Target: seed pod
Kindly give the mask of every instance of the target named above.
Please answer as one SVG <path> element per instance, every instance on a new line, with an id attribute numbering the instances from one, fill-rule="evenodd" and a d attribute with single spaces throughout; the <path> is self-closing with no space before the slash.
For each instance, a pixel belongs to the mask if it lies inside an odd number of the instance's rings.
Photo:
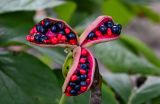
<path id="1" fill-rule="evenodd" d="M 74 96 L 79 95 L 87 91 L 90 87 L 92 83 L 94 75 L 95 69 L 95 62 L 94 58 L 91 53 L 90 51 L 85 48 L 78 47 L 74 49 L 73 54 L 73 62 L 69 71 L 65 80 L 63 87 L 63 89 L 62 89 L 64 93 L 66 93 L 67 96 Z M 81 63 L 82 65 L 81 61 L 80 63 L 81 57 L 85 57 L 86 58 L 86 62 L 82 64 L 88 65 L 86 66 L 88 67 L 81 67 Z M 83 54 L 85 50 L 85 56 L 83 56 Z M 69 90 L 66 89 L 71 89 Z"/>

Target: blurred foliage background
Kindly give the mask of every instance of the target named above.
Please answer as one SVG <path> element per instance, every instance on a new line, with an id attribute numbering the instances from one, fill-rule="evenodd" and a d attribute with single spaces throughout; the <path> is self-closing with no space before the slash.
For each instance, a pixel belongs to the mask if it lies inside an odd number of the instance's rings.
<path id="1" fill-rule="evenodd" d="M 0 0 L 0 104 L 58 104 L 62 95 L 61 88 L 64 80 L 61 72 L 61 68 L 66 55 L 63 49 L 59 48 L 43 48 L 31 45 L 25 39 L 25 37 L 28 33 L 30 28 L 37 22 L 46 17 L 52 17 L 59 18 L 64 20 L 75 29 L 79 35 L 80 35 L 90 22 L 91 23 L 98 15 L 111 15 L 115 21 L 123 25 L 123 31 L 120 39 L 112 42 L 103 43 L 90 48 L 95 55 L 99 62 L 100 70 L 103 77 L 102 96 L 102 104 L 160 104 L 160 37 L 160 0 Z M 68 97 L 64 103 L 67 104 L 88 104 L 89 100 L 89 92 L 76 97 Z"/>

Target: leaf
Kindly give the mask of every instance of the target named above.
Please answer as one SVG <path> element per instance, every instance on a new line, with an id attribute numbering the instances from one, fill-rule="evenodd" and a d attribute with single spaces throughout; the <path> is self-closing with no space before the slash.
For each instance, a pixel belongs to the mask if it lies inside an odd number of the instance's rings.
<path id="1" fill-rule="evenodd" d="M 107 86 L 103 84 L 102 87 L 102 104 L 119 104 L 116 100 L 116 99 L 112 90 Z"/>
<path id="2" fill-rule="evenodd" d="M 49 8 L 57 6 L 63 3 L 63 1 L 53 0 L 1 0 L 0 6 L 1 10 L 0 8 L 0 13 L 10 12 L 17 11 L 31 11 L 41 9 Z"/>
<path id="3" fill-rule="evenodd" d="M 155 65 L 158 65 L 156 66 L 160 67 L 160 60 L 152 50 L 145 44 L 136 38 L 128 35 L 122 35 L 120 39 L 127 44 L 128 44 L 138 51 L 146 57 L 149 61 Z"/>
<path id="4" fill-rule="evenodd" d="M 127 103 L 130 95 L 133 88 L 130 77 L 126 74 L 108 74 L 106 75 L 107 74 L 103 75 L 103 78 L 106 83 L 114 89 L 116 93 L 118 93 L 125 103 Z"/>
<path id="5" fill-rule="evenodd" d="M 102 10 L 101 8 L 102 12 L 106 15 L 109 15 L 113 17 L 113 21 L 114 20 L 119 23 L 125 25 L 123 24 L 127 24 L 131 19 L 133 15 L 132 12 L 131 14 L 129 10 L 128 12 L 128 9 L 118 0 L 106 0 L 102 5 Z"/>
<path id="6" fill-rule="evenodd" d="M 1 62 L 0 71 L 0 98 L 1 104 L 51 104 L 56 103 L 58 99 L 60 96 L 61 90 L 58 86 L 58 80 L 52 72 L 51 69 L 36 58 L 28 54 L 22 52 L 22 53 L 17 54 L 13 54 L 9 53 L 9 54 L 0 55 L 0 64 Z"/>
<path id="7" fill-rule="evenodd" d="M 122 45 L 120 42 L 116 41 L 113 42 L 103 43 L 95 46 L 94 49 L 94 53 L 96 56 L 102 63 L 103 64 L 112 71 L 115 72 L 123 72 L 134 73 L 149 74 L 160 75 L 160 69 L 153 65 L 149 62 L 144 59 L 141 58 L 136 56 L 123 46 Z"/>
<path id="8" fill-rule="evenodd" d="M 149 100 L 150 100 L 156 97 L 160 96 L 160 89 L 159 91 L 160 87 L 160 79 L 159 77 L 155 77 L 151 76 L 149 77 L 148 77 L 147 81 L 139 88 L 132 91 L 132 95 L 130 97 L 129 104 L 142 104 Z"/>
<path id="9" fill-rule="evenodd" d="M 54 8 L 54 10 L 58 16 L 58 18 L 59 18 L 67 22 L 70 21 L 71 17 L 74 12 L 76 8 L 76 4 L 73 2 L 69 1 L 61 5 Z"/>

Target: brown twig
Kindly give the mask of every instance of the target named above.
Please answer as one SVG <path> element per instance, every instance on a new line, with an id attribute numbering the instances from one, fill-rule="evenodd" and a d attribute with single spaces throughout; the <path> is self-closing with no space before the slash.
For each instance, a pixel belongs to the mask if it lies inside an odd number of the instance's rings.
<path id="1" fill-rule="evenodd" d="M 96 67 L 95 71 L 94 78 L 92 85 L 90 89 L 91 93 L 90 100 L 90 104 L 101 104 L 102 94 L 101 92 L 102 78 L 99 72 L 99 69 L 97 60 L 95 58 L 96 63 Z"/>

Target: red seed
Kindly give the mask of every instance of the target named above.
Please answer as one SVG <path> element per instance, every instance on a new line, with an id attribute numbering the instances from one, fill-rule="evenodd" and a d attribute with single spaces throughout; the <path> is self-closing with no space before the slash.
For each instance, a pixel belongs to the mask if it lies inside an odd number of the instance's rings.
<path id="1" fill-rule="evenodd" d="M 86 79 L 87 84 L 89 84 L 90 83 L 90 79 L 88 79 L 90 78 Z"/>
<path id="2" fill-rule="evenodd" d="M 33 27 L 30 31 L 31 36 L 32 35 L 37 32 L 36 27 Z"/>
<path id="3" fill-rule="evenodd" d="M 26 40 L 29 41 L 31 41 L 31 37 L 28 35 L 27 37 L 26 35 Z"/>
<path id="4" fill-rule="evenodd" d="M 77 44 L 76 43 L 76 40 L 69 40 L 69 43 L 73 45 Z"/>
<path id="5" fill-rule="evenodd" d="M 66 93 L 65 92 L 66 96 L 71 96 L 71 94 L 70 93 Z"/>
<path id="6" fill-rule="evenodd" d="M 69 28 L 65 28 L 66 35 L 67 34 L 71 33 L 70 32 L 70 29 Z"/>
<path id="7" fill-rule="evenodd" d="M 99 36 L 97 37 L 102 36 L 102 33 L 101 32 L 97 30 L 98 31 L 95 31 L 96 36 Z"/>
<path id="8" fill-rule="evenodd" d="M 112 32 L 110 28 L 107 29 L 107 33 L 110 37 L 112 34 Z"/>
<path id="9" fill-rule="evenodd" d="M 88 88 L 84 86 L 80 88 L 82 92 L 86 91 L 87 89 Z"/>
<path id="10" fill-rule="evenodd" d="M 66 37 L 64 36 L 62 36 L 61 39 L 64 43 L 66 41 Z"/>
<path id="11" fill-rule="evenodd" d="M 44 43 L 50 43 L 50 40 L 44 40 Z"/>
<path id="12" fill-rule="evenodd" d="M 82 49 L 81 54 L 81 55 L 86 56 L 87 55 L 87 51 L 84 49 Z"/>
<path id="13" fill-rule="evenodd" d="M 86 70 L 80 69 L 80 74 L 86 74 L 87 73 Z"/>
<path id="14" fill-rule="evenodd" d="M 68 86 L 66 90 L 69 91 L 73 88 L 69 86 Z"/>
<path id="15" fill-rule="evenodd" d="M 62 36 L 62 34 L 58 34 L 57 38 L 59 42 L 61 40 Z"/>
<path id="16" fill-rule="evenodd" d="M 86 58 L 80 58 L 80 63 L 85 63 L 86 62 Z"/>
<path id="17" fill-rule="evenodd" d="M 51 43 L 56 44 L 58 41 L 56 37 L 52 37 L 54 38 L 51 38 Z"/>
<path id="18" fill-rule="evenodd" d="M 30 41 L 34 41 L 34 36 L 31 36 L 30 39 Z"/>
<path id="19" fill-rule="evenodd" d="M 44 25 L 44 20 L 43 21 L 42 19 L 41 24 Z"/>
<path id="20" fill-rule="evenodd" d="M 71 81 L 76 81 L 78 79 L 77 75 L 73 75 L 71 78 Z"/>

